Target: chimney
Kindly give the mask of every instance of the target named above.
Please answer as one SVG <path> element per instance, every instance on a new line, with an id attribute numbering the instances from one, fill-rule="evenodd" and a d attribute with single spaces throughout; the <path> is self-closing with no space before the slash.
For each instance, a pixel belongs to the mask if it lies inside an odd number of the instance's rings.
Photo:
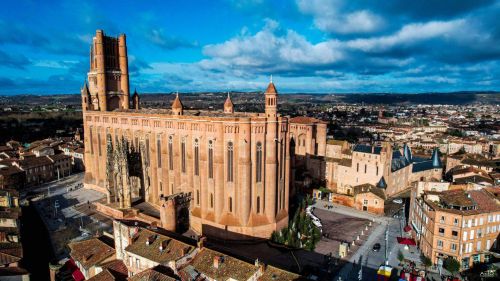
<path id="1" fill-rule="evenodd" d="M 183 256 L 187 255 L 189 251 L 189 247 L 183 247 L 181 250 L 181 256 Z"/>
<path id="2" fill-rule="evenodd" d="M 157 222 L 156 221 L 152 221 L 150 224 L 150 228 L 153 229 L 157 229 Z"/>
<path id="3" fill-rule="evenodd" d="M 148 237 L 146 241 L 146 245 L 150 245 L 151 244 L 155 241 L 156 237 L 156 235 L 152 235 Z"/>
<path id="4" fill-rule="evenodd" d="M 159 247 L 159 251 L 162 252 L 166 249 L 168 244 L 168 240 L 165 240 L 161 242 Z"/>
<path id="5" fill-rule="evenodd" d="M 206 237 L 204 236 L 200 236 L 202 237 L 199 237 L 197 244 L 198 248 L 201 249 L 204 247 L 204 243 L 206 242 Z"/>
<path id="6" fill-rule="evenodd" d="M 264 274 L 264 273 L 266 269 L 266 265 L 263 263 L 259 263 L 259 264 L 258 268 L 261 275 Z"/>
<path id="7" fill-rule="evenodd" d="M 219 268 L 219 267 L 223 262 L 223 256 L 217 256 L 219 255 L 215 256 L 214 255 L 213 263 L 213 267 L 217 269 Z"/>

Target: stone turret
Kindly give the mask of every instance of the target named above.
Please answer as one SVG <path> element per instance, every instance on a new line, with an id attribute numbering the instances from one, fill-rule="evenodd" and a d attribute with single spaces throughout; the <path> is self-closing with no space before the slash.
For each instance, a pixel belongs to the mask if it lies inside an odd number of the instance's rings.
<path id="1" fill-rule="evenodd" d="M 274 84 L 273 85 L 272 78 L 265 92 L 265 114 L 267 119 L 266 126 L 266 146 L 265 169 L 266 173 L 265 180 L 265 186 L 274 187 L 277 181 L 277 167 L 278 155 L 277 155 L 279 139 L 278 138 L 278 128 L 277 123 L 278 119 L 277 112 L 277 101 L 278 93 Z M 277 192 L 276 188 L 270 188 L 265 194 L 265 212 L 269 220 L 273 221 L 277 213 L 277 208 L 276 204 Z"/>
<path id="2" fill-rule="evenodd" d="M 277 117 L 277 103 L 278 93 L 275 86 L 273 82 L 271 81 L 268 86 L 265 92 L 265 109 L 266 117 L 271 118 Z"/>
<path id="3" fill-rule="evenodd" d="M 82 103 L 82 111 L 91 110 L 91 104 L 92 102 L 87 82 L 85 82 L 83 88 L 81 89 Z"/>
<path id="4" fill-rule="evenodd" d="M 226 99 L 226 100 L 224 104 L 224 113 L 226 113 L 231 114 L 229 113 L 234 113 L 234 106 L 230 97 L 229 92 Z"/>
<path id="5" fill-rule="evenodd" d="M 167 230 L 175 232 L 176 230 L 176 209 L 175 198 L 171 197 L 161 197 L 160 200 L 160 217 L 161 227 Z"/>
<path id="6" fill-rule="evenodd" d="M 172 111 L 173 115 L 183 115 L 183 105 L 179 97 L 178 93 L 176 93 L 176 97 L 172 105 Z"/>
<path id="7" fill-rule="evenodd" d="M 140 109 L 140 99 L 138 94 L 136 90 L 134 90 L 134 93 L 132 97 L 133 109 L 137 110 Z"/>

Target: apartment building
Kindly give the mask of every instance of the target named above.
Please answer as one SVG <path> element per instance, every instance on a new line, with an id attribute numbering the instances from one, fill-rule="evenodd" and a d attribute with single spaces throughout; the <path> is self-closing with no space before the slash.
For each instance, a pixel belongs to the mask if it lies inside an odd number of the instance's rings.
<path id="1" fill-rule="evenodd" d="M 410 223 L 413 229 L 412 234 L 423 254 L 429 257 L 435 265 L 440 265 L 447 257 L 452 257 L 461 262 L 463 271 L 479 263 L 488 262 L 494 252 L 498 252 L 500 248 L 498 242 L 500 231 L 500 202 L 494 189 L 467 190 L 449 190 L 441 191 L 425 190 L 420 194 L 415 187 L 411 192 Z"/>

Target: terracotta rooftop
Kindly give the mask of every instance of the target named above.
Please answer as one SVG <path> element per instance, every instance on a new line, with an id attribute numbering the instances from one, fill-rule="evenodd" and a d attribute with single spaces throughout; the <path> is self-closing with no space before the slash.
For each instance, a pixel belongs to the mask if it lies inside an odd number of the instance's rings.
<path id="1" fill-rule="evenodd" d="M 62 154 L 57 154 L 48 156 L 51 160 L 55 161 L 67 159 L 71 159 L 72 158 L 68 155 L 63 154 L 61 153 Z"/>
<path id="2" fill-rule="evenodd" d="M 159 263 L 164 263 L 177 260 L 194 250 L 193 246 L 184 243 L 180 241 L 146 229 L 140 228 L 132 243 L 124 249 L 129 252 Z M 160 245 L 161 245 L 165 248 L 160 251 Z"/>
<path id="3" fill-rule="evenodd" d="M 77 242 L 73 242 L 67 245 L 71 249 L 70 256 L 76 261 L 80 262 L 83 267 L 87 269 L 100 263 L 115 254 L 115 249 L 105 243 L 98 238 L 92 238 L 87 240 Z"/>
<path id="4" fill-rule="evenodd" d="M 52 161 L 47 157 L 49 156 L 43 156 L 39 157 L 36 157 L 20 160 L 17 161 L 22 169 L 27 169 L 35 167 L 43 166 L 52 165 Z"/>
<path id="5" fill-rule="evenodd" d="M 265 270 L 263 275 L 257 280 L 262 281 L 279 281 L 283 280 L 284 281 L 301 280 L 305 280 L 305 278 L 303 278 L 299 275 L 271 266 L 267 266 Z"/>
<path id="6" fill-rule="evenodd" d="M 371 184 L 362 184 L 353 187 L 353 191 L 354 195 L 366 193 L 371 193 L 375 195 L 384 200 L 386 199 L 386 196 L 384 190 L 375 186 Z"/>
<path id="7" fill-rule="evenodd" d="M 258 269 L 255 265 L 221 253 L 204 247 L 189 264 L 198 272 L 214 280 L 248 280 L 252 275 L 256 273 Z M 214 267 L 214 258 L 219 259 L 218 268 Z M 181 270 L 185 272 L 188 267 L 186 267 Z"/>
<path id="8" fill-rule="evenodd" d="M 266 93 L 276 93 L 276 94 L 278 93 L 275 86 L 273 82 L 270 82 L 265 92 Z"/>
<path id="9" fill-rule="evenodd" d="M 0 265 L 7 266 L 10 264 L 15 263 L 21 260 L 23 256 L 23 251 L 22 247 L 20 243 L 0 243 Z"/>
<path id="10" fill-rule="evenodd" d="M 152 281 L 150 280 L 159 281 L 172 281 L 179 280 L 172 271 L 171 269 L 160 265 L 143 271 L 137 274 L 136 274 L 128 279 L 130 281 Z"/>
<path id="11" fill-rule="evenodd" d="M 301 116 L 297 116 L 299 117 L 294 117 L 290 119 L 290 123 L 307 124 L 325 123 L 325 122 L 315 118 L 311 117 Z"/>
<path id="12" fill-rule="evenodd" d="M 341 146 L 347 143 L 347 141 L 343 140 L 328 139 L 327 142 L 327 144 L 334 145 L 339 145 Z"/>
<path id="13" fill-rule="evenodd" d="M 175 99 L 172 105 L 172 109 L 182 109 L 183 107 L 183 105 L 178 95 L 179 94 L 177 94 Z"/>
<path id="14" fill-rule="evenodd" d="M 475 183 L 485 183 L 492 184 L 494 183 L 492 179 L 488 176 L 476 175 L 470 175 L 472 176 L 462 177 L 454 180 L 454 183 L 458 184 Z"/>
<path id="15" fill-rule="evenodd" d="M 0 152 L 8 151 L 12 151 L 13 149 L 11 147 L 7 146 L 0 146 Z"/>
<path id="16" fill-rule="evenodd" d="M 7 165 L 2 165 L 0 162 L 0 175 L 6 176 L 15 174 L 19 173 L 23 173 L 23 172 L 19 167 L 15 166 Z"/>
<path id="17" fill-rule="evenodd" d="M 500 211 L 500 201 L 491 193 L 486 189 L 482 189 L 480 190 L 473 190 L 469 191 L 461 190 L 449 190 L 440 192 L 432 191 L 424 191 L 424 194 L 436 195 L 439 196 L 441 202 L 434 202 L 429 200 L 425 200 L 427 204 L 431 205 L 434 208 L 443 211 L 466 215 L 470 215 Z M 469 208 L 468 210 L 461 210 L 450 208 L 450 206 L 455 206 Z"/>
<path id="18" fill-rule="evenodd" d="M 128 270 L 126 266 L 123 262 L 122 260 L 113 260 L 100 265 L 104 269 L 100 273 L 89 279 L 87 280 L 90 281 L 123 281 L 127 280 L 128 272 Z"/>

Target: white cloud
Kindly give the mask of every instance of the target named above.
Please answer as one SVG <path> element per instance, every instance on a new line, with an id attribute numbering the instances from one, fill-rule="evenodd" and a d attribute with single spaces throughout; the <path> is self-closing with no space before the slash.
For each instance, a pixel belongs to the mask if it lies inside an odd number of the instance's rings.
<path id="1" fill-rule="evenodd" d="M 344 11 L 342 9 L 344 5 L 343 0 L 297 0 L 297 4 L 300 12 L 313 17 L 315 26 L 319 29 L 326 32 L 333 33 L 349 34 L 352 33 L 367 33 L 380 30 L 384 26 L 384 22 L 383 18 L 368 10 Z"/>
<path id="2" fill-rule="evenodd" d="M 425 23 L 414 23 L 403 26 L 399 31 L 392 35 L 369 38 L 361 38 L 348 41 L 346 44 L 349 48 L 361 50 L 365 52 L 382 52 L 397 46 L 405 46 L 421 41 L 436 38 L 440 38 L 444 39 L 454 37 L 459 33 L 461 29 L 465 27 L 465 20 L 461 19 L 456 20 L 446 21 L 433 21 Z"/>
<path id="3" fill-rule="evenodd" d="M 219 44 L 208 45 L 203 48 L 203 53 L 212 58 L 201 61 L 201 66 L 208 69 L 212 68 L 216 69 L 235 68 L 257 68 L 257 70 L 270 72 L 295 66 L 320 65 L 325 65 L 333 63 L 343 59 L 344 55 L 337 40 L 329 40 L 314 44 L 310 42 L 303 36 L 292 30 L 287 30 L 283 32 L 275 21 L 268 20 L 266 24 L 262 30 L 253 35 L 245 33 L 241 35 Z"/>

